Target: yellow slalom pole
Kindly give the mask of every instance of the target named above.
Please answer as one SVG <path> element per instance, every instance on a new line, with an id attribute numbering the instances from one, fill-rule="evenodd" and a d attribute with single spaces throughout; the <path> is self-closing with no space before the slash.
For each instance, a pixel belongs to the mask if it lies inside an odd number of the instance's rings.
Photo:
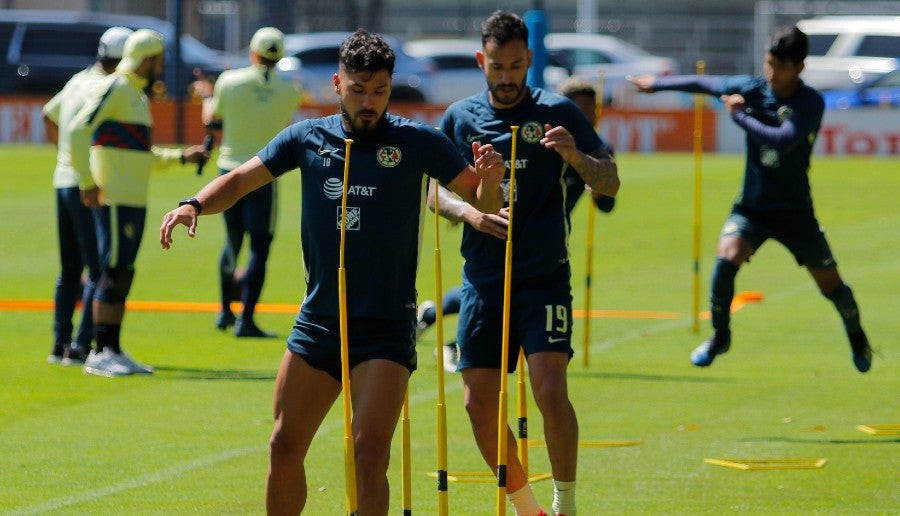
<path id="1" fill-rule="evenodd" d="M 692 282 L 692 313 L 693 317 L 692 330 L 696 334 L 699 330 L 700 298 L 700 267 L 701 233 L 702 169 L 703 137 L 703 94 L 694 94 L 695 106 L 694 135 L 693 143 L 694 159 L 694 203 L 693 226 L 693 259 Z M 702 59 L 696 62 L 697 75 L 704 75 L 705 63 Z"/>
<path id="2" fill-rule="evenodd" d="M 515 183 L 517 135 L 520 126 L 511 126 L 512 137 L 510 159 L 509 206 L 509 215 L 505 253 L 502 344 L 501 349 L 501 380 L 499 392 L 498 419 L 497 468 L 497 476 L 498 484 L 496 506 L 496 512 L 498 516 L 505 516 L 506 506 L 507 438 L 508 398 L 507 367 L 509 350 L 511 291 L 512 251 L 513 218 L 515 201 Z"/>
<path id="3" fill-rule="evenodd" d="M 528 435 L 527 412 L 527 397 L 524 348 L 520 347 L 517 361 L 518 375 L 517 387 L 518 445 L 518 456 L 527 480 L 529 475 L 528 456 Z"/>
<path id="4" fill-rule="evenodd" d="M 339 298 L 339 319 L 341 346 L 341 368 L 342 380 L 341 384 L 343 403 L 344 429 L 344 447 L 346 498 L 346 502 L 348 514 L 353 515 L 357 513 L 357 501 L 355 455 L 352 428 L 352 418 L 349 364 L 349 347 L 346 272 L 345 267 L 345 239 L 347 215 L 347 204 L 350 154 L 350 150 L 353 140 L 345 138 L 345 161 L 344 165 L 341 210 L 340 244 L 338 278 Z"/>
<path id="5" fill-rule="evenodd" d="M 434 181 L 435 247 L 434 257 L 435 263 L 435 296 L 436 318 L 437 376 L 438 387 L 437 402 L 437 467 L 438 489 L 438 516 L 448 516 L 449 510 L 447 448 L 447 422 L 445 392 L 445 372 L 443 366 L 443 296 L 440 239 L 440 216 L 438 188 L 440 188 L 439 184 Z"/>
<path id="6" fill-rule="evenodd" d="M 593 253 L 595 225 L 595 209 L 592 198 L 590 200 L 588 212 L 586 246 L 585 271 L 584 312 L 584 323 L 582 361 L 584 369 L 589 367 L 590 345 L 591 312 Z M 595 109 L 595 130 L 599 132 L 603 109 L 604 73 L 600 71 L 598 77 L 598 85 Z"/>
<path id="7" fill-rule="evenodd" d="M 403 404 L 401 428 L 402 454 L 402 494 L 403 512 L 404 516 L 410 516 L 412 512 L 411 464 L 411 440 L 409 410 L 409 388 L 407 388 Z"/>

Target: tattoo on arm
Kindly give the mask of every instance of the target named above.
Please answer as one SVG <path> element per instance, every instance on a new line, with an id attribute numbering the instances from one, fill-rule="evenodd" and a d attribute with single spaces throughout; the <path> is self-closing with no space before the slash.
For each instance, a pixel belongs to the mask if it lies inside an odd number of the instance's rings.
<path id="1" fill-rule="evenodd" d="M 607 154 L 601 151 L 589 156 L 579 152 L 580 158 L 578 164 L 570 163 L 579 174 L 587 185 L 596 192 L 610 196 L 615 196 L 619 188 L 619 180 L 617 172 L 617 166 L 614 160 Z"/>

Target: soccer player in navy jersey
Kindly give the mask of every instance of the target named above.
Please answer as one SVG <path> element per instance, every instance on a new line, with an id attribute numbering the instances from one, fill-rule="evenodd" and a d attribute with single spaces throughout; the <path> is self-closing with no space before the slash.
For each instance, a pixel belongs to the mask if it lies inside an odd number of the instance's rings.
<path id="1" fill-rule="evenodd" d="M 200 214 L 219 213 L 250 192 L 295 168 L 301 169 L 302 200 L 301 237 L 307 284 L 306 295 L 287 344 L 287 349 L 277 375 L 274 398 L 275 425 L 270 442 L 270 463 L 265 502 L 269 514 L 298 514 L 306 503 L 307 487 L 304 459 L 314 435 L 340 392 L 341 370 L 337 273 L 339 261 L 345 139 L 352 138 L 349 175 L 345 245 L 345 265 L 348 296 L 350 373 L 359 514 L 387 514 L 389 502 L 388 467 L 391 441 L 407 389 L 409 376 L 416 367 L 415 342 L 416 295 L 415 278 L 427 173 L 485 212 L 498 212 L 502 203 L 499 184 L 504 172 L 503 158 L 489 145 L 471 144 L 472 166 L 457 152 L 451 141 L 434 128 L 387 113 L 394 62 L 394 53 L 382 37 L 359 30 L 347 38 L 340 47 L 338 72 L 333 76 L 335 92 L 340 98 L 341 114 L 297 123 L 282 131 L 255 157 L 209 183 L 198 194 L 164 216 L 160 237 L 163 249 L 171 246 L 173 229 L 180 223 L 188 227 L 188 235 L 194 236 Z"/>
<path id="2" fill-rule="evenodd" d="M 465 404 L 481 454 L 493 470 L 497 468 L 498 393 L 502 375 L 514 370 L 520 347 L 524 348 L 535 401 L 541 413 L 554 482 L 553 512 L 557 514 L 574 514 L 578 439 L 577 417 L 567 392 L 567 367 L 572 354 L 572 302 L 567 241 L 569 233 L 566 205 L 566 171 L 574 168 L 581 180 L 597 193 L 615 197 L 619 187 L 618 169 L 589 122 L 573 102 L 559 95 L 526 85 L 526 76 L 532 60 L 527 28 L 522 18 L 512 12 L 496 11 L 482 23 L 482 48 L 475 55 L 486 77 L 487 90 L 450 105 L 442 119 L 442 130 L 454 141 L 461 155 L 472 142 L 491 143 L 503 156 L 510 156 L 512 126 L 518 126 L 515 192 L 509 192 L 509 179 L 504 179 L 505 211 L 514 202 L 510 338 L 510 355 L 501 358 L 502 316 L 507 218 L 474 209 L 466 202 L 438 188 L 440 215 L 455 221 L 465 220 L 461 251 L 464 258 L 461 307 L 458 325 L 459 365 L 465 391 Z M 530 487 L 516 453 L 516 442 L 508 428 L 506 491 L 518 515 L 544 514 Z"/>
<path id="3" fill-rule="evenodd" d="M 746 163 L 743 186 L 721 231 L 718 243 L 716 264 L 712 274 L 710 299 L 714 334 L 691 353 L 691 361 L 695 366 L 708 367 L 717 356 L 728 351 L 731 343 L 730 310 L 737 271 L 769 237 L 783 244 L 794 256 L 798 264 L 806 267 L 823 295 L 832 302 L 840 315 L 850 343 L 854 365 L 862 373 L 871 367 L 872 353 L 866 335 L 861 327 L 859 309 L 849 286 L 843 282 L 828 242 L 815 216 L 808 175 L 811 155 L 823 115 L 824 103 L 820 94 L 800 79 L 808 49 L 808 37 L 796 27 L 783 27 L 773 35 L 764 58 L 764 77 L 738 76 L 642 76 L 629 79 L 642 92 L 674 90 L 713 95 L 721 99 L 733 121 L 746 131 Z"/>

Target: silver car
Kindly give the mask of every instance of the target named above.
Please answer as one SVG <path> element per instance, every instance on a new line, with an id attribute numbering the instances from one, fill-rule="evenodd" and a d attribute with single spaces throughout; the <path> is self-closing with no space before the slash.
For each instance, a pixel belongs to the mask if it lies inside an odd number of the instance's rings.
<path id="1" fill-rule="evenodd" d="M 351 33 L 347 32 L 316 32 L 318 33 L 286 34 L 284 56 L 277 65 L 279 73 L 302 86 L 306 95 L 315 102 L 322 103 L 332 102 L 336 99 L 332 78 L 338 69 L 338 57 L 340 45 Z M 385 36 L 395 54 L 395 65 L 391 101 L 396 102 L 432 102 L 434 98 L 432 73 L 436 70 L 431 60 L 414 58 L 404 53 L 402 42 L 394 38 Z"/>
<path id="2" fill-rule="evenodd" d="M 797 26 L 809 37 L 809 52 L 801 78 L 809 85 L 819 90 L 850 89 L 857 87 L 897 68 L 900 55 L 900 16 L 825 16 L 798 21 Z"/>
<path id="3" fill-rule="evenodd" d="M 676 74 L 678 70 L 676 61 L 670 58 L 653 55 L 630 43 L 612 36 L 589 33 L 549 33 L 544 40 L 548 52 L 550 65 L 567 69 L 570 73 L 595 83 L 599 80 L 600 72 L 603 72 L 603 95 L 605 103 L 615 103 L 623 94 L 632 90 L 625 77 L 647 74 L 660 75 Z M 547 88 L 553 90 L 557 85 L 544 74 Z"/>

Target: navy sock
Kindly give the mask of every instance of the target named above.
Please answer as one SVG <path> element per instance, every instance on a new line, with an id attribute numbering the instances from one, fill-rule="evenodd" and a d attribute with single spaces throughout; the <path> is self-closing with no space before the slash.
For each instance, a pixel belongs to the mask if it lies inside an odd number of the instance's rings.
<path id="1" fill-rule="evenodd" d="M 852 335 L 862 330 L 861 327 L 859 310 L 851 289 L 848 285 L 842 283 L 840 287 L 830 294 L 825 295 L 834 305 L 842 319 L 847 334 Z"/>
<path id="2" fill-rule="evenodd" d="M 119 339 L 121 326 L 119 325 L 97 323 L 95 326 L 95 336 L 98 352 L 102 351 L 107 347 L 111 348 L 114 352 L 119 353 L 121 352 Z"/>
<path id="3" fill-rule="evenodd" d="M 717 336 L 721 338 L 730 339 L 730 309 L 734 293 L 734 285 L 739 266 L 726 259 L 718 257 L 711 278 L 711 293 L 710 300 L 712 325 Z"/>

